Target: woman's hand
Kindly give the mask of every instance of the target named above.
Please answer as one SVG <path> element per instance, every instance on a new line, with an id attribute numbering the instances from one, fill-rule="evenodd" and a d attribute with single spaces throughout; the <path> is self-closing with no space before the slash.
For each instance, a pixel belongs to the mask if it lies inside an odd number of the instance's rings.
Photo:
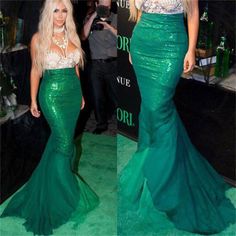
<path id="1" fill-rule="evenodd" d="M 40 112 L 38 109 L 37 104 L 35 103 L 31 103 L 30 110 L 31 113 L 34 117 L 39 118 L 41 113 Z"/>
<path id="2" fill-rule="evenodd" d="M 83 95 L 82 97 L 81 110 L 85 107 L 85 101 Z"/>
<path id="3" fill-rule="evenodd" d="M 129 52 L 129 61 L 132 66 L 132 62 L 131 55 Z"/>
<path id="4" fill-rule="evenodd" d="M 195 51 L 187 51 L 186 55 L 185 56 L 183 68 L 184 69 L 184 73 L 186 73 L 190 72 L 194 69 L 195 63 Z"/>

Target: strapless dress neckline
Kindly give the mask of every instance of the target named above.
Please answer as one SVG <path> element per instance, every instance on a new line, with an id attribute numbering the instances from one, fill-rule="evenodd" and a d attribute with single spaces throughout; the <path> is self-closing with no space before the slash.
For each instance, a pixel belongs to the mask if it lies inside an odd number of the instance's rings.
<path id="1" fill-rule="evenodd" d="M 73 67 L 80 62 L 81 53 L 79 49 L 77 48 L 72 51 L 66 53 L 66 56 L 64 56 L 60 53 L 56 51 L 52 50 L 48 50 L 47 55 L 46 53 L 44 67 L 46 69 L 54 69 L 71 68 Z"/>

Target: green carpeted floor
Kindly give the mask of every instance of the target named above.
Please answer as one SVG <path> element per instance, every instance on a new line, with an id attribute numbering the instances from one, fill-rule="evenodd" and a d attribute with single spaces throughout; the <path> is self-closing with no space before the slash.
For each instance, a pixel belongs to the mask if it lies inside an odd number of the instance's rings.
<path id="1" fill-rule="evenodd" d="M 121 236 L 195 236 L 200 234 L 194 234 L 179 230 L 177 230 L 171 222 L 166 218 L 165 214 L 159 213 L 154 215 L 158 218 L 159 225 L 151 225 L 151 222 L 146 219 L 139 219 L 135 213 L 131 211 L 127 212 L 125 205 L 125 201 L 120 198 L 118 193 L 118 235 Z M 137 143 L 123 136 L 119 135 L 117 137 L 117 168 L 118 176 L 120 172 L 128 162 L 132 156 L 132 155 L 136 150 Z M 214 235 L 225 236 L 236 236 L 236 225 L 232 225 L 224 231 L 220 233 Z M 236 207 L 236 188 L 232 188 L 227 191 L 227 195 L 232 201 Z"/>
<path id="2" fill-rule="evenodd" d="M 64 224 L 59 228 L 53 231 L 55 236 L 113 236 L 117 235 L 117 207 L 120 208 L 124 207 L 121 202 L 117 205 L 117 172 L 120 172 L 129 160 L 136 149 L 136 142 L 120 135 L 117 136 L 117 138 L 109 136 L 101 135 L 96 136 L 89 133 L 84 133 L 82 141 L 82 154 L 79 167 L 79 172 L 89 185 L 93 188 L 100 198 L 101 203 L 98 208 L 88 214 L 84 223 L 76 227 L 71 223 Z M 160 230 L 151 230 L 153 226 L 145 224 L 145 220 L 137 220 L 136 215 L 131 212 L 129 214 L 130 219 L 122 219 L 122 214 L 118 220 L 118 235 L 123 236 L 186 236 L 197 235 L 174 229 L 176 228 L 166 219 L 163 214 L 160 218 Z M 0 229 L 1 227 L 0 236 L 24 236 L 33 235 L 32 233 L 26 232 L 22 224 L 25 220 L 11 217 L 1 218 Z M 236 224 L 228 228 L 223 232 L 217 235 L 222 236 L 231 236 L 235 235 L 236 229 Z M 226 193 L 236 206 L 236 189 L 231 189 Z M 8 200 L 2 204 L 0 211 L 1 212 L 9 200 Z"/>
<path id="3" fill-rule="evenodd" d="M 110 236 L 117 235 L 117 171 L 116 138 L 114 137 L 102 135 L 93 135 L 89 133 L 84 133 L 82 140 L 82 154 L 79 167 L 79 172 L 80 174 L 97 194 L 100 199 L 100 206 L 88 214 L 84 223 L 75 227 L 72 222 L 65 224 L 55 230 L 53 235 L 58 236 Z M 34 234 L 25 231 L 25 229 L 22 225 L 25 220 L 12 217 L 0 218 L 1 236 L 29 236 Z M 9 200 L 9 199 L 3 203 L 0 210 L 0 214 Z"/>

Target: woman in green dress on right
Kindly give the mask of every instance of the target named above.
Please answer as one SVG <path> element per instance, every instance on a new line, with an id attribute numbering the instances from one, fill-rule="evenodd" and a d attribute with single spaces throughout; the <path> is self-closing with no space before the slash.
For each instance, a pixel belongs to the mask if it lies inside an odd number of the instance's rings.
<path id="1" fill-rule="evenodd" d="M 174 105 L 173 98 L 176 86 L 183 71 L 189 73 L 195 66 L 195 51 L 197 39 L 199 20 L 198 0 L 130 0 L 130 7 L 131 19 L 137 22 L 132 34 L 130 50 L 130 61 L 133 65 L 141 95 L 141 105 L 139 117 L 139 131 L 138 148 L 135 154 L 121 173 L 120 179 L 121 193 L 139 213 L 145 215 L 146 206 L 153 206 L 153 208 L 165 213 L 178 229 L 201 234 L 214 234 L 222 231 L 231 223 L 235 223 L 235 209 L 232 203 L 225 195 L 225 191 L 228 187 L 224 181 L 195 148 L 191 142 Z M 184 21 L 185 12 L 187 17 L 188 34 L 187 36 Z"/>

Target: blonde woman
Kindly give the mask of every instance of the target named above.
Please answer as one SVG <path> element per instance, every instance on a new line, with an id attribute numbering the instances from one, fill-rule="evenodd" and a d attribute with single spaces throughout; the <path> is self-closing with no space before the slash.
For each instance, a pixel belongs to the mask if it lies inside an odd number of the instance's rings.
<path id="1" fill-rule="evenodd" d="M 24 218 L 26 220 L 24 224 L 27 230 L 39 235 L 49 235 L 53 233 L 53 229 L 70 220 L 81 221 L 84 214 L 95 207 L 98 203 L 98 197 L 89 187 L 85 182 L 72 172 L 71 167 L 72 162 L 76 154 L 73 142 L 73 137 L 76 123 L 81 107 L 83 107 L 82 96 L 79 77 L 79 67 L 83 67 L 83 54 L 72 15 L 72 5 L 70 0 L 46 0 L 43 8 L 41 14 L 38 31 L 32 38 L 31 47 L 32 66 L 30 78 L 31 82 L 31 104 L 30 111 L 35 118 L 41 116 L 37 103 L 37 96 L 39 93 L 39 102 L 43 113 L 51 129 L 51 134 L 41 160 L 39 164 L 29 180 L 23 187 L 11 200 L 3 212 L 2 216 L 16 216 Z M 43 77 L 40 85 L 41 75 Z"/>
<path id="2" fill-rule="evenodd" d="M 183 71 L 188 72 L 194 68 L 195 60 L 195 50 L 197 39 L 199 17 L 198 0 L 130 0 L 130 11 L 132 20 L 138 21 L 133 31 L 130 49 L 130 58 L 136 75 L 141 96 L 141 108 L 139 116 L 139 132 L 138 149 L 131 160 L 120 175 L 121 194 L 125 199 L 129 199 L 132 207 L 136 208 L 144 220 L 151 218 L 153 225 L 162 226 L 152 213 L 154 209 L 165 213 L 178 229 L 203 234 L 211 234 L 219 232 L 226 228 L 229 223 L 235 221 L 235 210 L 231 202 L 225 196 L 226 185 L 223 180 L 194 147 L 191 142 L 174 105 L 173 98 L 176 86 Z M 184 12 L 187 16 L 188 38 L 186 32 L 184 22 Z"/>

